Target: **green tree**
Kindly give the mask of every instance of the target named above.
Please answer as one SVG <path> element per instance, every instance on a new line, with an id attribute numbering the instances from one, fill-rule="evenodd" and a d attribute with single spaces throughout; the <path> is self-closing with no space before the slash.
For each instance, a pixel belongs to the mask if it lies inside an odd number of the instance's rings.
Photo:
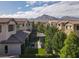
<path id="1" fill-rule="evenodd" d="M 53 37 L 52 42 L 51 40 L 53 52 L 53 54 L 59 55 L 57 54 L 59 53 L 61 48 L 63 47 L 64 43 L 64 39 L 66 38 L 66 34 L 60 31 L 58 31 L 58 33 L 57 31 Z"/>
<path id="2" fill-rule="evenodd" d="M 73 58 L 77 56 L 77 53 L 79 53 L 79 41 L 77 36 L 76 33 L 72 32 L 70 32 L 70 33 L 67 37 L 67 38 L 64 42 L 65 45 L 64 46 L 60 51 L 60 57 L 64 57 L 62 58 L 66 57 L 65 58 L 71 57 L 69 58 Z"/>
<path id="3" fill-rule="evenodd" d="M 42 23 L 38 22 L 37 27 L 38 32 L 40 32 L 44 33 L 44 29 L 45 29 L 44 25 Z"/>
<path id="4" fill-rule="evenodd" d="M 58 30 L 57 28 L 53 26 L 51 27 L 48 25 L 45 30 L 45 36 L 46 34 L 45 41 L 45 47 L 48 53 L 51 53 L 52 49 L 52 43 L 51 42 L 54 35 Z"/>

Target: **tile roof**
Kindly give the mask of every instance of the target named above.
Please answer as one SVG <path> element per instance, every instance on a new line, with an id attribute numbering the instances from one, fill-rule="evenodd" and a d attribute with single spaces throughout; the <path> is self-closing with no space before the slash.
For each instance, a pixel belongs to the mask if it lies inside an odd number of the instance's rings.
<path id="1" fill-rule="evenodd" d="M 12 43 L 16 44 L 20 43 L 24 43 L 26 38 L 27 38 L 30 33 L 31 32 L 27 33 L 29 32 L 19 31 L 17 33 L 12 35 L 6 40 L 0 42 L 0 44 L 14 44 Z"/>
<path id="2" fill-rule="evenodd" d="M 25 18 L 0 18 L 0 23 L 6 23 L 13 19 L 17 22 L 22 22 L 29 21 Z"/>
<path id="3" fill-rule="evenodd" d="M 28 20 L 25 18 L 15 18 L 14 17 L 15 21 L 20 22 L 24 22 Z"/>
<path id="4" fill-rule="evenodd" d="M 10 19 L 13 19 L 11 18 L 0 18 L 0 23 L 3 22 L 9 22 Z"/>

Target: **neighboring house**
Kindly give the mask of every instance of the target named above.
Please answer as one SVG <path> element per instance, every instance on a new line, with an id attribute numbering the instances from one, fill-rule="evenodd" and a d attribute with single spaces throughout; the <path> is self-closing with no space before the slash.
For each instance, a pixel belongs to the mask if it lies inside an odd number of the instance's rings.
<path id="1" fill-rule="evenodd" d="M 32 26 L 34 21 L 29 21 L 31 20 L 27 21 L 27 24 L 28 30 L 32 31 L 33 27 Z"/>
<path id="2" fill-rule="evenodd" d="M 29 36 L 31 32 L 32 32 L 33 26 L 32 28 L 33 22 L 26 20 L 28 19 L 22 18 L 0 18 L 0 55 L 20 55 L 21 53 L 22 48 L 21 50 L 22 45 L 26 43 L 26 41 L 28 41 L 29 40 Z M 31 48 L 43 48 L 44 47 L 44 43 L 45 35 L 42 33 L 37 33 L 36 37 L 39 39 L 35 39 L 38 41 L 36 44 L 34 40 L 33 42 L 34 39 L 35 41 L 34 37 L 34 35 L 32 36 L 32 41 L 31 39 L 32 42 L 30 42 L 30 41 L 28 42 L 32 44 Z M 36 30 L 33 31 L 34 33 Z M 33 45 L 34 43 L 34 47 Z M 29 30 L 31 31 L 28 31 Z"/>
<path id="3" fill-rule="evenodd" d="M 58 20 L 49 20 L 48 22 L 50 26 L 57 26 Z"/>
<path id="4" fill-rule="evenodd" d="M 14 18 L 17 23 L 17 31 L 20 30 L 25 30 L 29 29 L 30 25 L 29 27 L 28 20 L 25 18 Z"/>
<path id="5" fill-rule="evenodd" d="M 0 41 L 5 40 L 7 40 L 10 36 L 11 35 L 16 33 L 16 21 L 12 18 L 0 18 Z"/>
<path id="6" fill-rule="evenodd" d="M 68 34 L 72 31 L 76 32 L 76 33 L 79 38 L 79 20 L 49 20 L 49 22 L 48 22 L 50 25 L 51 27 L 52 25 L 57 27 L 58 29 L 59 30 L 60 30 L 66 33 L 67 34 Z"/>
<path id="7" fill-rule="evenodd" d="M 0 55 L 20 55 L 21 53 L 21 45 L 25 43 L 25 40 L 27 40 L 29 36 L 30 32 L 26 31 L 20 31 L 16 32 L 16 34 L 11 35 L 8 39 L 0 42 Z"/>
<path id="8" fill-rule="evenodd" d="M 27 21 L 28 20 L 24 20 L 16 18 L 0 18 L 0 55 L 20 55 L 21 53 L 21 45 L 25 43 L 25 39 L 28 39 L 29 36 L 27 36 L 31 33 L 29 31 L 25 31 L 27 30 L 27 25 L 26 27 Z M 17 29 L 17 25 L 21 26 Z"/>
<path id="9" fill-rule="evenodd" d="M 72 21 L 68 21 L 65 26 L 65 33 L 67 33 L 67 34 L 71 31 L 77 32 L 76 33 L 79 38 L 79 20 L 70 20 Z"/>

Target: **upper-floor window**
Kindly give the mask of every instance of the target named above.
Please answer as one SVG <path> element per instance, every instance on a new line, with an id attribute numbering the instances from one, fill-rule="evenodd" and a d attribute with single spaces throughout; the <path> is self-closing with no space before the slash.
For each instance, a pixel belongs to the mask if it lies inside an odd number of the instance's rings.
<path id="1" fill-rule="evenodd" d="M 70 30 L 72 27 L 73 26 L 70 26 Z"/>
<path id="2" fill-rule="evenodd" d="M 77 25 L 77 30 L 79 30 L 79 25 Z"/>
<path id="3" fill-rule="evenodd" d="M 71 29 L 73 27 L 71 25 L 67 25 L 66 28 L 67 29 Z"/>
<path id="4" fill-rule="evenodd" d="M 60 24 L 57 25 L 60 26 Z"/>
<path id="5" fill-rule="evenodd" d="M 8 31 L 14 31 L 14 25 L 8 25 Z"/>
<path id="6" fill-rule="evenodd" d="M 68 29 L 68 26 L 66 26 L 66 29 Z"/>
<path id="7" fill-rule="evenodd" d="M 0 33 L 2 30 L 2 26 L 0 24 Z"/>

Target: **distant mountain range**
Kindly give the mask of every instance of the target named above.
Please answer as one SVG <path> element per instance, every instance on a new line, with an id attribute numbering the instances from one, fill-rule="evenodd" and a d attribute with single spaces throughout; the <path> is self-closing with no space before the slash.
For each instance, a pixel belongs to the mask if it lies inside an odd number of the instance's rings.
<path id="1" fill-rule="evenodd" d="M 65 16 L 64 16 L 60 18 L 55 17 L 47 15 L 43 14 L 45 15 L 39 16 L 40 17 L 30 19 L 32 22 L 32 20 L 37 21 L 45 21 L 43 22 L 50 20 L 61 20 L 59 19 L 64 20 L 79 20 L 79 18 L 77 17 Z"/>

